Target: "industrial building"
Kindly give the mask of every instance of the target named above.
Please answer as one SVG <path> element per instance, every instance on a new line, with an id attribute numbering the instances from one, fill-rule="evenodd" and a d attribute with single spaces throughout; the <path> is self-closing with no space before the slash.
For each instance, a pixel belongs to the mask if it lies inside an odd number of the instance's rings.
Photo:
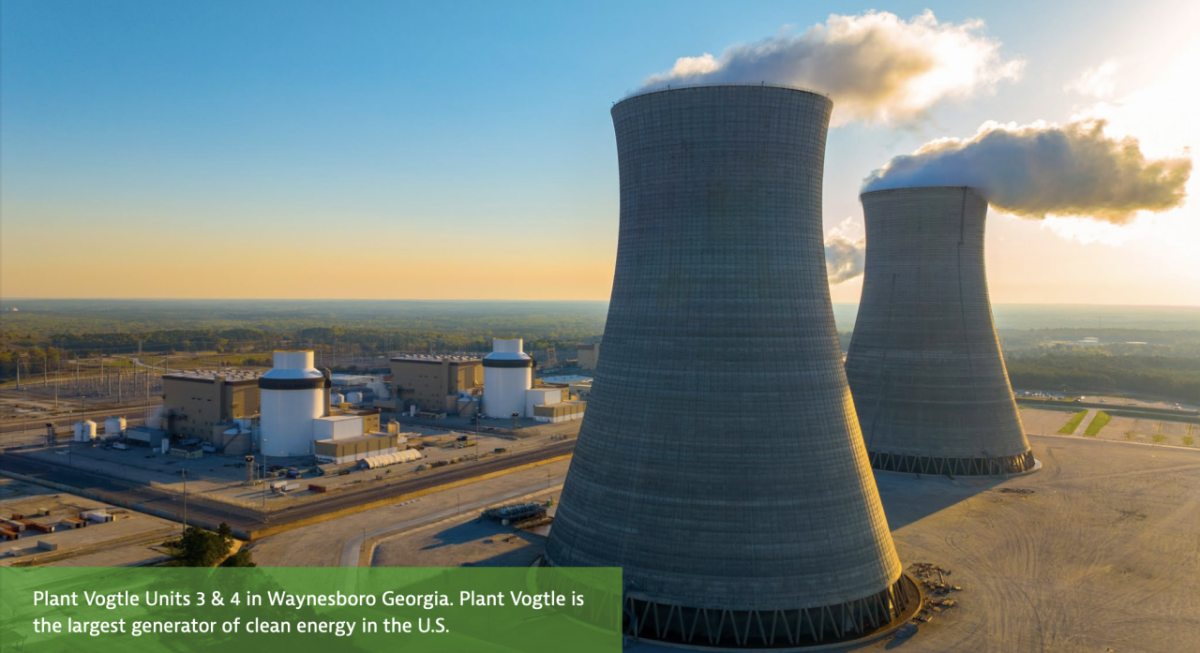
<path id="1" fill-rule="evenodd" d="M 612 107 L 619 160 L 621 203 L 617 261 L 604 341 L 605 353 L 597 362 L 592 391 L 545 555 L 552 565 L 623 567 L 625 630 L 629 636 L 688 646 L 785 649 L 853 640 L 901 625 L 918 603 L 918 590 L 902 572 L 870 468 L 842 364 L 823 254 L 821 190 L 826 132 L 832 104 L 824 95 L 785 87 L 755 84 L 683 87 L 631 96 Z"/>
<path id="2" fill-rule="evenodd" d="M 457 413 L 459 399 L 477 394 L 484 384 L 484 374 L 481 359 L 464 356 L 427 356 L 412 355 L 390 358 L 392 397 L 391 402 L 376 402 L 399 412 L 416 405 L 417 410 L 438 413 Z"/>
<path id="3" fill-rule="evenodd" d="M 163 406 L 167 429 L 173 435 L 184 437 L 198 437 L 207 439 L 216 425 L 230 422 L 236 419 L 251 418 L 260 414 L 260 396 L 257 373 L 238 371 L 219 372 L 211 371 L 186 371 L 162 375 Z"/>
<path id="4" fill-rule="evenodd" d="M 585 370 L 594 370 L 599 356 L 600 344 L 582 344 L 577 346 L 577 362 L 579 367 Z"/>
<path id="5" fill-rule="evenodd" d="M 968 187 L 920 187 L 876 191 L 863 194 L 867 249 L 862 295 L 845 366 L 872 466 L 882 470 L 955 475 L 999 475 L 1027 471 L 1035 464 L 1013 395 L 993 322 L 988 293 L 984 255 L 987 201 Z"/>
<path id="6" fill-rule="evenodd" d="M 369 457 L 394 453 L 398 451 L 400 436 L 394 433 L 369 433 L 369 434 L 339 439 L 325 439 L 317 440 L 314 444 L 314 452 L 318 462 L 328 464 L 341 464 L 358 461 Z"/>
<path id="7" fill-rule="evenodd" d="M 276 351 L 274 355 L 274 367 L 257 379 L 261 397 L 260 450 L 273 456 L 302 456 L 312 453 L 315 419 L 329 416 L 329 399 L 332 382 L 327 374 L 315 369 L 313 351 Z"/>
<path id="8" fill-rule="evenodd" d="M 586 402 L 576 402 L 566 405 L 571 399 L 569 384 L 546 384 L 533 379 L 534 360 L 523 351 L 523 339 L 494 339 L 492 352 L 483 359 L 482 364 L 484 371 L 483 400 L 483 412 L 490 417 L 527 417 L 556 422 L 582 418 Z"/>
<path id="9" fill-rule="evenodd" d="M 534 360 L 524 352 L 522 339 L 498 339 L 493 339 L 493 352 L 489 353 L 482 361 L 484 372 L 483 409 L 486 414 L 497 417 L 526 414 L 526 392 L 532 388 Z"/>

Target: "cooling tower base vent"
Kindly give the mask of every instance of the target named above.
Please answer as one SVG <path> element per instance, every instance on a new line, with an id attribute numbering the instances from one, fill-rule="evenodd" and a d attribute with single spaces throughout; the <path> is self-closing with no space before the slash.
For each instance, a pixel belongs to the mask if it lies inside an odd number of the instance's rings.
<path id="1" fill-rule="evenodd" d="M 631 593 L 624 598 L 624 627 L 626 636 L 685 648 L 744 649 L 779 651 L 820 648 L 874 639 L 900 627 L 915 615 L 921 604 L 920 589 L 906 574 L 891 586 L 871 596 L 836 605 L 788 610 L 729 610 L 687 607 L 647 600 Z"/>
<path id="2" fill-rule="evenodd" d="M 950 458 L 897 454 L 878 452 L 869 452 L 869 459 L 873 468 L 882 471 L 937 475 L 964 476 L 991 476 L 1023 473 L 1035 469 L 1035 461 L 1032 450 L 1020 455 L 989 458 Z"/>

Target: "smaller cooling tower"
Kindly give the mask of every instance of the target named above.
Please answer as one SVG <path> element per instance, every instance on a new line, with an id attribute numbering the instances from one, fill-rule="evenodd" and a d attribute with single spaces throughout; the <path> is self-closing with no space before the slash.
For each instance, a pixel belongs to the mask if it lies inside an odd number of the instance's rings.
<path id="1" fill-rule="evenodd" d="M 312 351 L 282 351 L 274 353 L 274 368 L 258 379 L 261 397 L 261 431 L 262 451 L 271 456 L 303 456 L 311 453 L 313 438 L 313 420 L 325 414 L 325 401 L 326 377 L 313 367 L 314 357 Z"/>
<path id="2" fill-rule="evenodd" d="M 494 339 L 494 351 L 483 358 L 484 378 L 483 410 L 486 414 L 495 417 L 506 417 L 516 413 L 524 416 L 525 406 L 525 392 L 532 387 L 533 360 L 522 351 L 523 339 Z"/>
<path id="3" fill-rule="evenodd" d="M 871 464 L 881 470 L 954 475 L 996 475 L 1022 472 L 1032 468 L 1034 461 L 1011 390 L 990 309 L 984 260 L 984 238 L 987 201 L 968 187 L 920 187 L 876 191 L 862 194 L 866 229 L 866 259 L 862 296 L 846 363 L 846 371 Z"/>

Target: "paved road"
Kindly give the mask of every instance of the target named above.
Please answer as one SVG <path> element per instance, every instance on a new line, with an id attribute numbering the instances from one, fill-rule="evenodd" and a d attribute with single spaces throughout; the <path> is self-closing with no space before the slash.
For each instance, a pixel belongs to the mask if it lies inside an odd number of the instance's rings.
<path id="1" fill-rule="evenodd" d="M 379 528 L 354 537 L 343 547 L 340 566 L 345 567 L 360 567 L 364 542 L 370 539 L 375 539 L 391 535 L 419 526 L 436 522 L 484 507 L 515 498 L 539 492 L 561 491 L 561 483 L 550 487 L 542 481 L 534 484 L 512 490 L 491 495 L 429 515 L 422 516 Z M 372 566 L 371 560 L 367 560 L 367 566 Z"/>
<path id="2" fill-rule="evenodd" d="M 539 448 L 486 459 L 475 463 L 453 466 L 440 472 L 424 474 L 416 478 L 355 491 L 335 494 L 329 497 L 276 511 L 264 512 L 192 496 L 188 498 L 188 523 L 198 523 L 213 527 L 223 521 L 235 529 L 249 533 L 268 525 L 277 526 L 366 503 L 385 499 L 526 464 L 572 453 L 575 445 L 574 439 Z M 162 516 L 171 515 L 177 520 L 182 519 L 183 505 L 178 494 L 87 471 L 71 468 L 66 465 L 31 459 L 11 452 L 0 455 L 0 469 L 95 492 L 100 495 L 101 500 Z"/>

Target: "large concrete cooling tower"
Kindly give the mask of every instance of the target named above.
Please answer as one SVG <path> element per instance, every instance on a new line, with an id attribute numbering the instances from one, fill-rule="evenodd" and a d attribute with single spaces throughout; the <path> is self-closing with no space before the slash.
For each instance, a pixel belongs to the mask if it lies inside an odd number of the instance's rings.
<path id="1" fill-rule="evenodd" d="M 876 191 L 862 194 L 867 240 L 863 293 L 845 367 L 872 465 L 881 470 L 957 475 L 996 475 L 1022 472 L 1032 468 L 1034 461 L 1011 390 L 992 319 L 984 263 L 984 236 L 987 202 L 968 187 L 920 187 Z"/>
<path id="2" fill-rule="evenodd" d="M 902 574 L 865 452 L 841 362 L 825 270 L 821 224 L 823 157 L 831 101 L 819 94 L 783 87 L 720 85 L 651 92 L 626 99 L 613 106 L 621 186 L 619 245 L 610 308 L 588 408 L 547 548 L 547 561 L 560 566 L 615 566 L 624 567 L 626 631 L 633 636 L 695 646 L 783 648 L 858 638 L 893 625 L 916 600 L 916 590 Z"/>

